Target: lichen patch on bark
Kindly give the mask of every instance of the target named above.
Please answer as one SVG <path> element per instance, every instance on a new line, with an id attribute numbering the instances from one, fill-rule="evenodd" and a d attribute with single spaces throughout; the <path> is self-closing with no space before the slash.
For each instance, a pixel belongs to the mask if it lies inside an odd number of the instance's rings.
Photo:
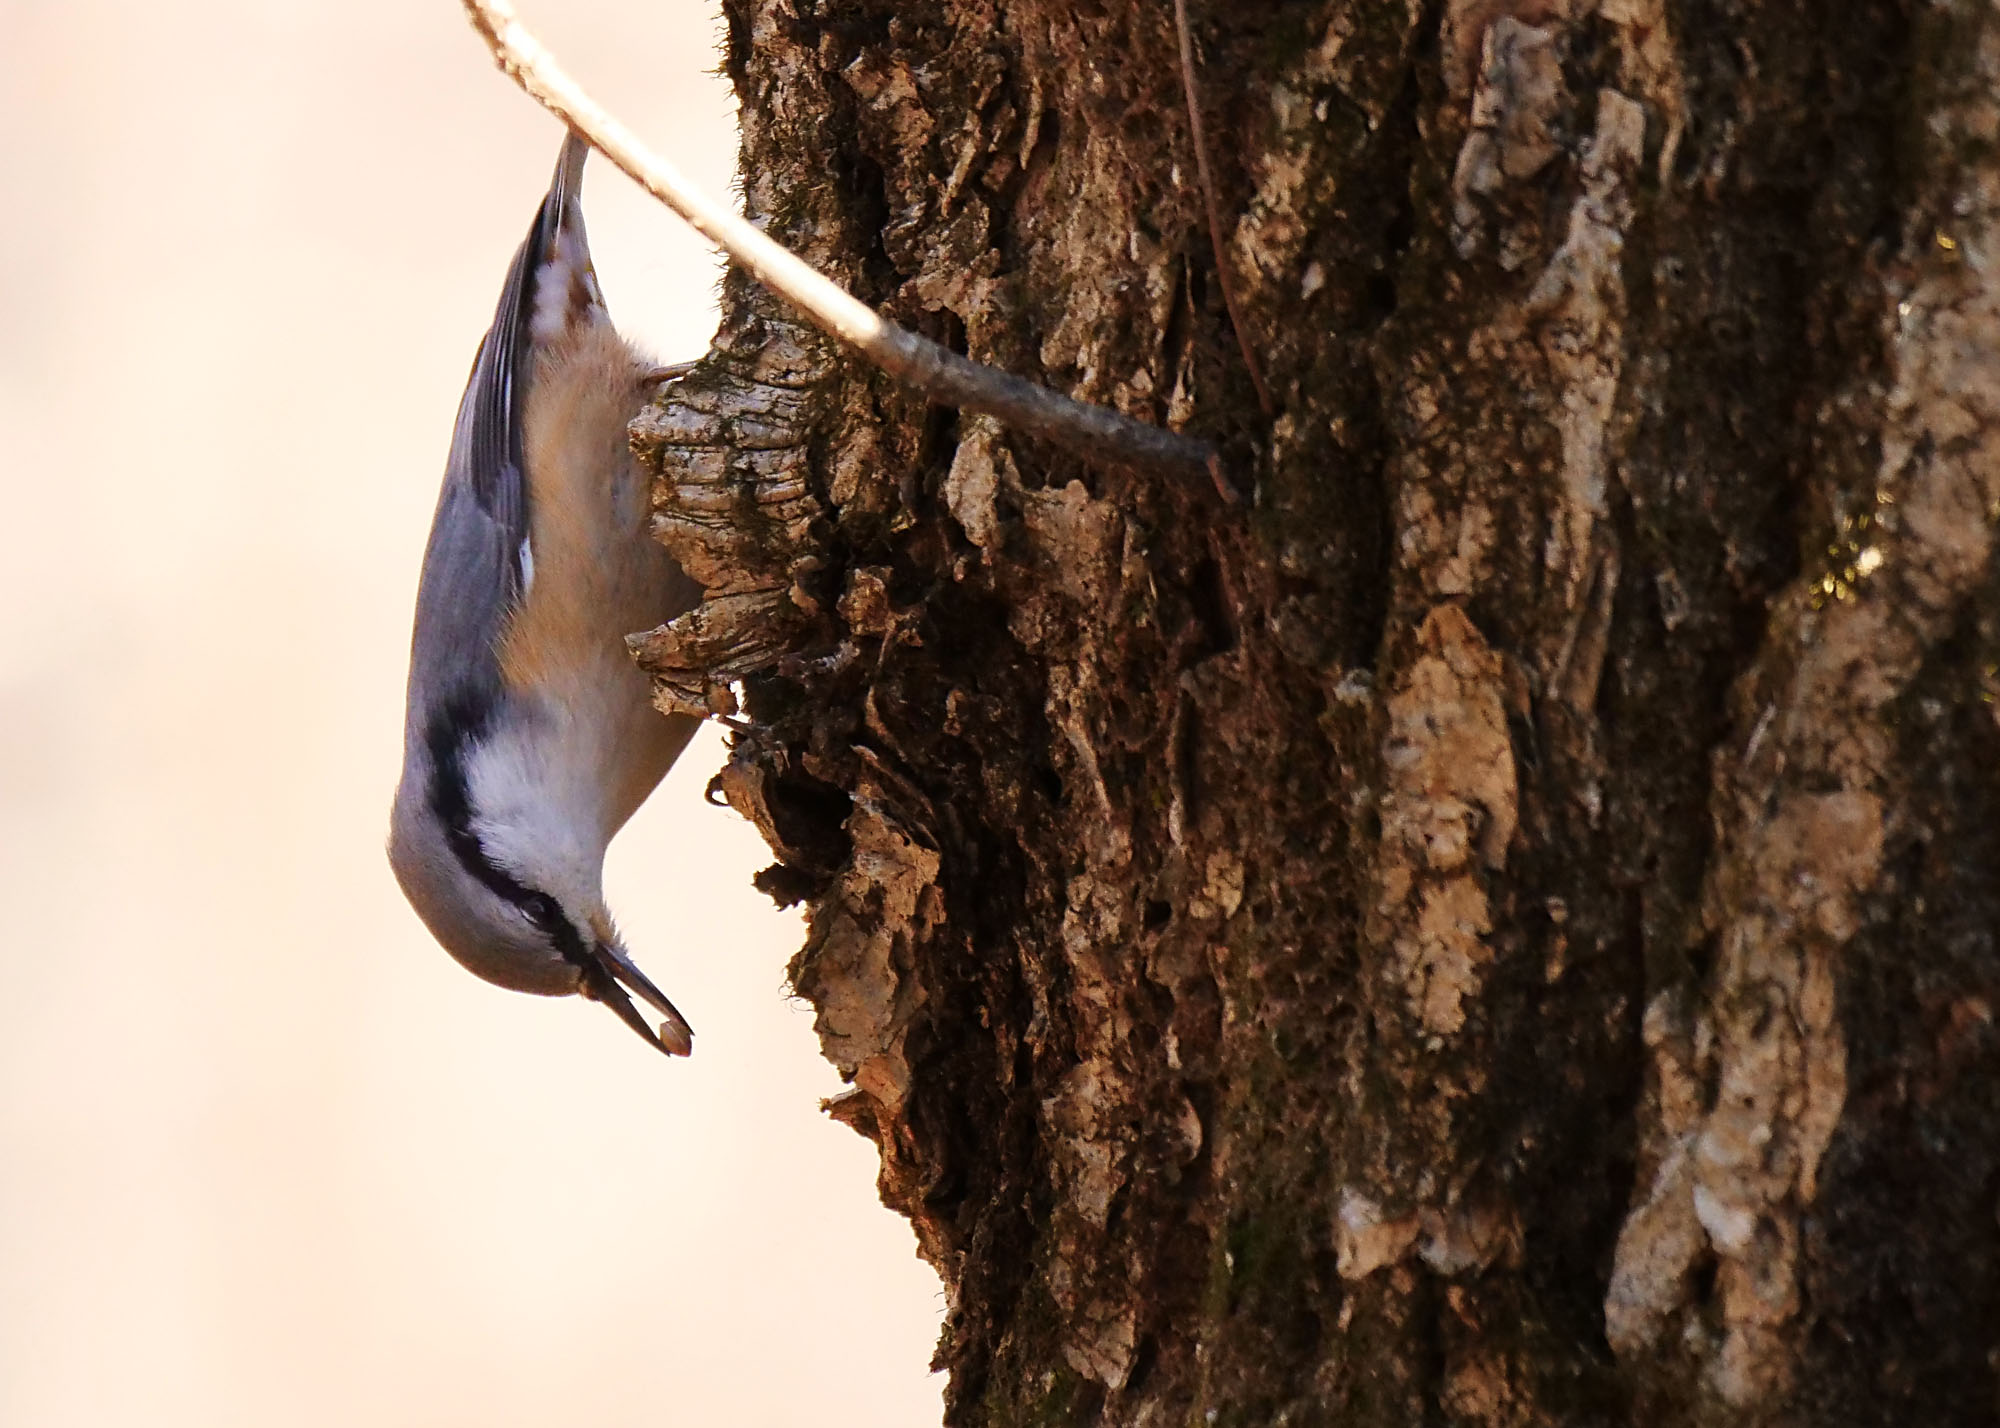
<path id="1" fill-rule="evenodd" d="M 1417 633 L 1416 657 L 1386 699 L 1388 726 L 1382 756 L 1386 785 L 1380 801 L 1381 850 L 1374 915 L 1392 954 L 1384 974 L 1401 987 L 1425 1032 L 1448 1037 L 1464 1025 L 1466 1000 L 1476 997 L 1493 952 L 1484 939 L 1493 927 L 1481 869 L 1501 869 L 1517 822 L 1514 766 L 1503 707 L 1500 660 L 1457 606 L 1437 606 Z"/>

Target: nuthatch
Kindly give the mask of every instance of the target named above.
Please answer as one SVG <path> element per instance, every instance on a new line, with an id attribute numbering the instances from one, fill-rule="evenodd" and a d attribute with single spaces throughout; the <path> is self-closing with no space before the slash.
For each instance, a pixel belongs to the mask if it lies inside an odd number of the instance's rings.
<path id="1" fill-rule="evenodd" d="M 480 345 L 461 404 L 417 594 L 407 699 L 404 765 L 393 809 L 389 858 L 406 896 L 435 937 L 465 968 L 503 987 L 545 995 L 579 994 L 606 1003 L 633 1029 L 669 1055 L 688 1055 L 693 1035 L 685 1019 L 629 958 L 602 898 L 601 869 L 608 842 L 657 785 L 691 736 L 696 720 L 657 713 L 623 635 L 654 627 L 695 605 L 701 590 L 648 533 L 648 485 L 627 444 L 627 426 L 664 372 L 631 349 L 611 326 L 592 267 L 578 198 L 587 145 L 571 134 L 529 234 L 513 259 L 492 325 Z M 627 995 L 628 989 L 663 1017 L 657 1037 Z"/>

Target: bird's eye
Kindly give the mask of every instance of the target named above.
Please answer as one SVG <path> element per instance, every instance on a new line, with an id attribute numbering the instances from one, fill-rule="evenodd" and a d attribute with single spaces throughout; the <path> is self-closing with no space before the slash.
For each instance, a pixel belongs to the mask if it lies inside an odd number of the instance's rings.
<path id="1" fill-rule="evenodd" d="M 558 929 L 566 928 L 567 924 L 559 906 L 553 898 L 543 893 L 531 892 L 520 899 L 519 904 L 524 913 L 539 929 L 553 937 L 557 934 Z"/>
<path id="2" fill-rule="evenodd" d="M 585 940 L 553 896 L 531 889 L 522 889 L 515 897 L 515 904 L 536 929 L 544 935 L 563 958 L 582 966 L 586 962 Z"/>

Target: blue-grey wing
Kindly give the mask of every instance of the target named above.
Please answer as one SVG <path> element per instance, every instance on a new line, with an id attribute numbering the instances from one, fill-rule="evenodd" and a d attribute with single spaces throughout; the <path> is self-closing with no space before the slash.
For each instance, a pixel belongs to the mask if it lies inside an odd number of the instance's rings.
<path id="1" fill-rule="evenodd" d="M 553 182 L 511 263 L 492 323 L 477 352 L 461 403 L 420 581 L 410 687 L 412 712 L 450 698 L 492 699 L 498 696 L 497 643 L 529 577 L 530 501 L 523 454 L 522 416 L 534 361 L 534 320 L 540 285 L 565 269 L 558 252 L 565 229 L 580 233 L 580 175 L 588 147 L 573 135 L 567 137 Z"/>
<path id="2" fill-rule="evenodd" d="M 469 698 L 488 706 L 500 696 L 498 642 L 519 599 L 519 544 L 526 525 L 499 518 L 482 503 L 472 481 L 454 470 L 443 487 L 422 567 L 412 641 L 408 713 L 414 725 L 422 710 L 437 711 L 447 699 Z M 410 734 L 421 738 L 423 731 L 412 726 Z"/>

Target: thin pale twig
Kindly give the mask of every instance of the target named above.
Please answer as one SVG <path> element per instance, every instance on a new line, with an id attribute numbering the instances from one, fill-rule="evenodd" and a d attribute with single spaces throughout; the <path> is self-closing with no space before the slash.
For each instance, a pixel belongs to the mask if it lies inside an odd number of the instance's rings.
<path id="1" fill-rule="evenodd" d="M 1192 43 L 1186 10 L 1186 0 L 1175 0 L 1174 7 L 1183 81 L 1198 178 L 1203 195 L 1212 248 L 1225 307 L 1263 414 L 1268 418 L 1275 416 L 1275 409 L 1247 336 L 1222 238 L 1222 226 L 1209 159 L 1196 78 Z"/>
<path id="2" fill-rule="evenodd" d="M 466 11 L 503 70 L 529 94 L 772 291 L 794 304 L 816 325 L 884 371 L 940 404 L 987 414 L 1050 442 L 1114 462 L 1209 477 L 1226 501 L 1241 500 L 1221 471 L 1219 456 L 1209 443 L 1070 398 L 957 354 L 883 318 L 737 214 L 704 195 L 581 88 L 518 20 L 506 0 L 461 0 Z"/>

